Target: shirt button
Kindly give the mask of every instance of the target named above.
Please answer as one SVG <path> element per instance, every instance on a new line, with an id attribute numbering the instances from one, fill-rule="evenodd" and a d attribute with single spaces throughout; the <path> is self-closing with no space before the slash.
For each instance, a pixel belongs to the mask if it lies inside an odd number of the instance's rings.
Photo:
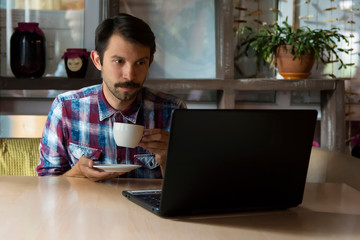
<path id="1" fill-rule="evenodd" d="M 118 156 L 117 161 L 120 162 L 121 160 L 120 156 L 119 158 Z"/>

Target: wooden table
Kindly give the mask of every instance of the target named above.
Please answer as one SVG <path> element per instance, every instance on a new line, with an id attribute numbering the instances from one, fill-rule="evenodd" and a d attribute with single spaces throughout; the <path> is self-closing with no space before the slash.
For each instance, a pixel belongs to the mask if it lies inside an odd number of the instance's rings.
<path id="1" fill-rule="evenodd" d="M 282 211 L 277 211 L 250 213 L 243 213 L 193 218 L 169 219 L 161 218 L 141 208 L 123 197 L 121 191 L 125 189 L 138 189 L 160 187 L 161 180 L 125 179 L 115 179 L 101 183 L 95 183 L 86 179 L 57 177 L 11 177 L 1 176 L 0 181 L 0 239 L 77 239 L 164 239 L 169 240 L 184 239 L 188 240 L 195 239 L 264 239 L 268 240 L 311 239 L 360 239 L 360 192 L 344 184 L 326 183 L 307 183 L 303 204 L 298 207 Z"/>

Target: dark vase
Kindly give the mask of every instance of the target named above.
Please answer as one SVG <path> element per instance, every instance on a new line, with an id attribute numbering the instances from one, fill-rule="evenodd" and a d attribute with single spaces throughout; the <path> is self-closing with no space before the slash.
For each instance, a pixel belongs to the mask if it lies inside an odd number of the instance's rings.
<path id="1" fill-rule="evenodd" d="M 67 50 L 62 57 L 64 59 L 66 71 L 69 78 L 81 78 L 85 77 L 88 64 L 88 61 L 90 53 L 85 49 L 83 48 L 68 48 Z"/>
<path id="2" fill-rule="evenodd" d="M 10 42 L 10 61 L 11 69 L 15 77 L 19 77 L 28 78 L 32 77 L 35 78 L 40 77 L 44 74 L 45 70 L 46 62 L 46 40 L 42 30 L 38 26 L 40 25 L 37 23 L 26 23 L 20 22 L 11 37 Z"/>

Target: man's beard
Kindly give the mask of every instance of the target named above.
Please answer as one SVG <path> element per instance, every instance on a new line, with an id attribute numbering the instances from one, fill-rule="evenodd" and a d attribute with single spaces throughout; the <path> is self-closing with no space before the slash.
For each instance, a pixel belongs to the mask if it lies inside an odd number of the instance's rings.
<path id="1" fill-rule="evenodd" d="M 123 101 L 128 101 L 132 100 L 136 97 L 140 90 L 142 86 L 141 84 L 135 83 L 131 81 L 127 81 L 127 82 L 118 83 L 114 84 L 114 86 L 113 88 L 109 88 L 112 93 L 118 100 Z M 123 95 L 116 91 L 117 88 L 133 88 L 137 90 L 133 93 L 131 93 L 125 92 Z"/>

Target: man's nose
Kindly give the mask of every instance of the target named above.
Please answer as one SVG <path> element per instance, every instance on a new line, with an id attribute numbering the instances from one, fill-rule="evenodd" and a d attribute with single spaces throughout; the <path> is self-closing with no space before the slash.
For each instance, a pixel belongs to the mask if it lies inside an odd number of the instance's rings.
<path id="1" fill-rule="evenodd" d="M 123 78 L 125 79 L 132 80 L 134 79 L 136 75 L 135 72 L 135 68 L 134 66 L 130 64 L 126 64 L 123 69 Z"/>

